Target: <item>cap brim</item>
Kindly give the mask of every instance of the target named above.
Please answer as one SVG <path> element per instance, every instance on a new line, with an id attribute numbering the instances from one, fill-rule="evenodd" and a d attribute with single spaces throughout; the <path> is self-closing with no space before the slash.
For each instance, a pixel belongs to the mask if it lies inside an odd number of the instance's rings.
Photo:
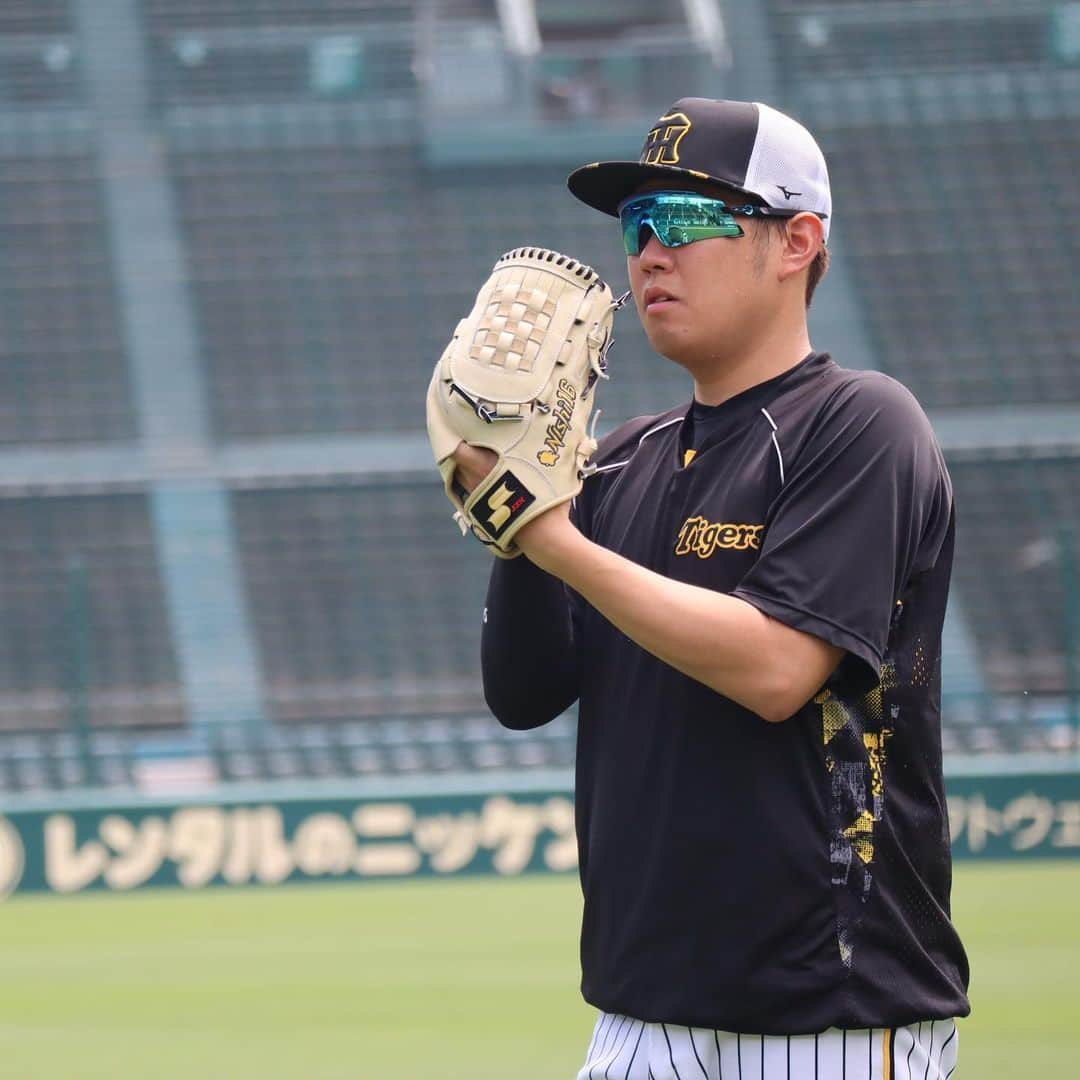
<path id="1" fill-rule="evenodd" d="M 567 185 L 572 194 L 587 205 L 613 217 L 618 217 L 618 206 L 643 183 L 656 179 L 690 179 L 718 184 L 739 191 L 743 189 L 719 177 L 715 177 L 700 171 L 662 165 L 651 165 L 627 161 L 593 163 L 577 169 L 568 176 Z"/>

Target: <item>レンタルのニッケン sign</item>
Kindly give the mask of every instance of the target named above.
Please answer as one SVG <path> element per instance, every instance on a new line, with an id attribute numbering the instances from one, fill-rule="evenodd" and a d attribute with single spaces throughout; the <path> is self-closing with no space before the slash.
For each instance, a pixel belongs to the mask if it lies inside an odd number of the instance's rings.
<path id="1" fill-rule="evenodd" d="M 0 899 L 14 892 L 76 893 L 100 889 L 125 891 L 147 886 L 203 887 L 344 879 L 364 880 L 491 873 L 507 876 L 533 872 L 568 872 L 578 868 L 572 796 L 568 789 L 524 792 L 422 795 L 397 798 L 310 798 L 130 804 L 101 808 L 12 811 L 0 817 Z M 945 782 L 954 857 L 1022 858 L 1080 856 L 1080 773 L 1058 773 L 953 777 Z"/>
<path id="2" fill-rule="evenodd" d="M 0 896 L 16 890 L 73 893 L 94 889 L 129 890 L 148 885 L 199 888 L 213 885 L 276 884 L 288 881 L 379 878 L 476 873 L 515 875 L 531 871 L 567 871 L 577 867 L 573 804 L 566 793 L 425 797 L 396 800 L 289 800 L 229 805 L 221 803 L 24 812 L 0 818 Z"/>

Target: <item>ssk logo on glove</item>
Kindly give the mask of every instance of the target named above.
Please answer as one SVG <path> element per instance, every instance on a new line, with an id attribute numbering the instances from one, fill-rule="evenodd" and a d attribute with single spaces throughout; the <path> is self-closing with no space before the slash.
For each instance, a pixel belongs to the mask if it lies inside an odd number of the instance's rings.
<path id="1" fill-rule="evenodd" d="M 494 540 L 498 540 L 513 520 L 534 502 L 535 498 L 512 472 L 507 470 L 502 476 L 495 487 L 484 499 L 484 531 Z"/>

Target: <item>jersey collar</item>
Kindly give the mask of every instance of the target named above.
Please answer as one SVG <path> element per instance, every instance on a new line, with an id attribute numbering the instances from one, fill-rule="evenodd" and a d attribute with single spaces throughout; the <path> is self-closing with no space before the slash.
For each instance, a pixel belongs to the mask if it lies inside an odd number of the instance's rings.
<path id="1" fill-rule="evenodd" d="M 685 410 L 682 424 L 679 430 L 680 464 L 685 450 L 694 448 L 699 456 L 704 450 L 721 441 L 748 419 L 766 408 L 782 394 L 786 393 L 817 375 L 832 362 L 829 353 L 812 352 L 796 365 L 775 377 L 753 386 L 717 405 L 704 405 L 692 399 Z M 695 426 L 702 430 L 695 432 Z"/>

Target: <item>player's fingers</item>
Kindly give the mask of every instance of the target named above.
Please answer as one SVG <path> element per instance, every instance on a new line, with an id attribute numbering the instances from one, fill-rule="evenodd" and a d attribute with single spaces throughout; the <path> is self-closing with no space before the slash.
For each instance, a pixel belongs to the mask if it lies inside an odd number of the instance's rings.
<path id="1" fill-rule="evenodd" d="M 462 441 L 458 445 L 452 456 L 457 465 L 455 479 L 465 490 L 471 492 L 488 474 L 498 461 L 498 456 L 492 451 L 485 448 L 472 446 Z"/>

